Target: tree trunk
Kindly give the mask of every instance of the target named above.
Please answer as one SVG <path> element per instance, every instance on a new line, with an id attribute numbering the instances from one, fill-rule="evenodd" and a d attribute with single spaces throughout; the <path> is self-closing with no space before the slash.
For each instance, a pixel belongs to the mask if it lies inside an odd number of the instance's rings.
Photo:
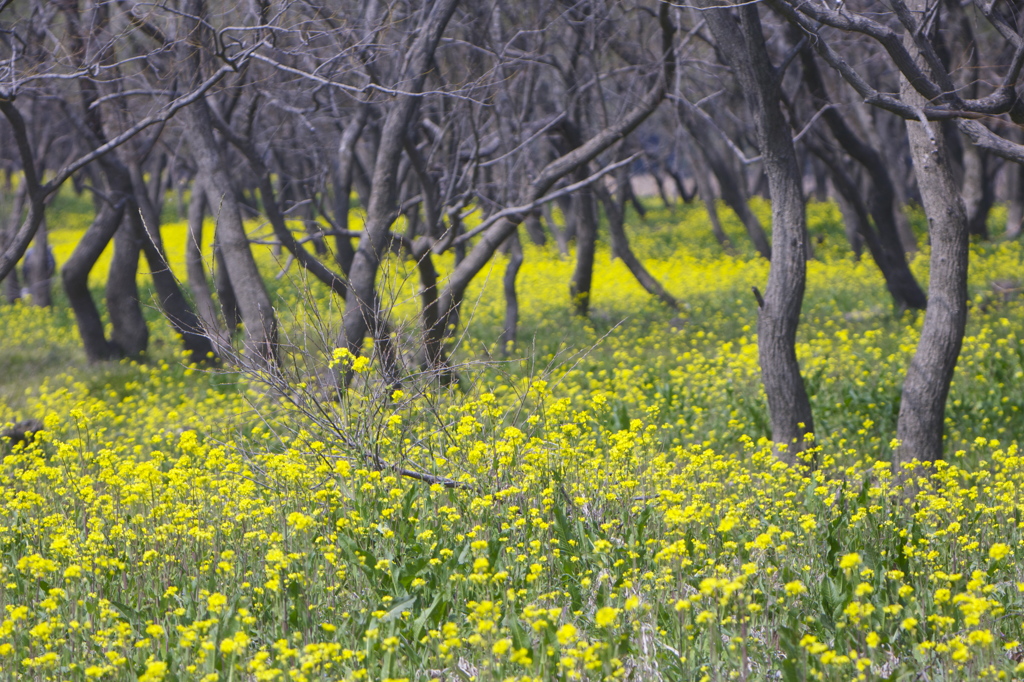
<path id="1" fill-rule="evenodd" d="M 90 272 L 122 221 L 124 210 L 124 201 L 114 206 L 103 202 L 97 215 L 76 246 L 71 256 L 63 266 L 61 272 L 63 285 L 74 314 L 87 359 L 92 363 L 121 357 L 121 349 L 107 340 L 103 323 L 90 291 L 88 279 Z"/>
<path id="2" fill-rule="evenodd" d="M 508 238 L 510 242 L 509 259 L 503 278 L 503 288 L 506 306 L 503 329 L 498 341 L 503 356 L 508 356 L 516 344 L 519 315 L 519 309 L 516 285 L 516 279 L 524 259 L 517 230 Z"/>
<path id="3" fill-rule="evenodd" d="M 985 240 L 989 239 L 987 224 L 988 215 L 995 202 L 994 186 L 989 171 L 989 166 L 992 162 L 989 153 L 977 148 L 968 139 L 964 139 L 963 168 L 963 198 L 968 224 L 969 234 L 975 235 Z"/>
<path id="4" fill-rule="evenodd" d="M 357 159 L 356 154 L 356 144 L 368 119 L 370 104 L 363 104 L 359 108 L 355 116 L 345 128 L 340 140 L 337 158 L 337 171 L 335 175 L 336 181 L 334 189 L 334 221 L 338 230 L 342 232 L 349 230 L 349 216 L 351 205 L 351 195 Z M 350 237 L 345 234 L 337 234 L 335 241 L 335 258 L 345 277 L 349 275 L 355 251 Z"/>
<path id="5" fill-rule="evenodd" d="M 210 112 L 205 99 L 200 99 L 189 107 L 185 120 L 185 126 L 192 152 L 206 191 L 207 202 L 217 222 L 217 240 L 220 246 L 225 270 L 235 295 L 246 334 L 245 350 L 248 356 L 256 359 L 256 363 L 264 367 L 273 367 L 278 362 L 278 335 L 276 315 L 263 280 L 254 259 L 242 219 L 241 209 L 220 147 L 214 135 Z M 183 20 L 185 30 L 195 42 L 201 38 L 200 18 L 206 16 L 202 0 L 188 0 L 190 18 Z M 198 45 L 186 45 L 182 61 L 189 65 L 198 83 L 202 72 Z"/>
<path id="6" fill-rule="evenodd" d="M 536 212 L 532 212 L 524 219 L 524 226 L 532 243 L 542 246 L 546 244 L 547 240 L 545 232 L 540 220 L 540 215 Z"/>
<path id="7" fill-rule="evenodd" d="M 185 257 L 188 282 L 202 327 L 214 342 L 218 355 L 225 355 L 231 350 L 230 339 L 220 322 L 207 277 L 207 269 L 204 263 L 202 251 L 203 237 L 203 223 L 205 218 L 206 204 L 205 195 L 201 182 L 197 179 L 193 184 L 191 196 L 187 210 L 188 234 Z"/>
<path id="8" fill-rule="evenodd" d="M 672 309 L 678 309 L 678 303 L 647 270 L 631 249 L 624 227 L 624 221 L 629 189 L 629 168 L 623 165 L 616 174 L 617 192 L 614 199 L 603 185 L 597 182 L 593 188 L 604 206 L 609 228 L 612 256 L 620 258 L 644 289 L 652 295 L 657 297 Z"/>
<path id="9" fill-rule="evenodd" d="M 29 292 L 33 306 L 42 307 L 48 307 L 52 305 L 52 278 L 55 271 L 55 265 L 52 252 L 49 246 L 47 231 L 47 225 L 45 217 L 39 227 L 32 246 L 25 255 L 24 274 L 25 285 Z"/>
<path id="10" fill-rule="evenodd" d="M 189 353 L 190 362 L 198 364 L 211 360 L 215 355 L 213 340 L 205 332 L 198 316 L 184 295 L 167 261 L 160 231 L 160 216 L 156 207 L 150 200 L 141 169 L 137 163 L 129 164 L 128 170 L 136 206 L 130 205 L 126 219 L 138 238 L 147 263 L 161 310 L 177 334 L 181 337 L 184 349 Z"/>
<path id="11" fill-rule="evenodd" d="M 21 222 L 27 197 L 26 183 L 22 182 L 14 194 L 14 201 L 3 232 L 0 236 L 0 254 L 4 253 L 14 240 L 14 236 Z M 9 303 L 13 303 L 21 298 L 21 286 L 17 267 L 11 269 L 6 277 L 2 278 L 4 299 Z"/>
<path id="12" fill-rule="evenodd" d="M 728 255 L 735 255 L 735 250 L 723 228 L 717 208 L 717 201 L 718 197 L 711 181 L 709 169 L 702 151 L 698 148 L 696 142 L 684 126 L 680 129 L 688 140 L 690 149 L 694 149 L 694 153 L 688 155 L 694 170 L 696 191 L 705 207 L 715 238 Z"/>
<path id="13" fill-rule="evenodd" d="M 218 238 L 215 233 L 213 246 L 214 254 L 214 283 L 226 328 L 229 334 L 233 338 L 242 326 L 243 321 L 234 288 L 230 279 L 223 252 Z"/>
<path id="14" fill-rule="evenodd" d="M 823 116 L 833 136 L 847 154 L 865 169 L 870 180 L 867 207 L 877 230 L 877 240 L 868 222 L 860 223 L 861 233 L 866 239 L 873 258 L 884 276 L 889 291 L 898 309 L 925 309 L 927 300 L 909 267 L 906 257 L 906 251 L 899 234 L 900 230 L 896 216 L 897 206 L 890 173 L 883 158 L 876 148 L 861 140 L 837 108 L 825 109 Z M 829 105 L 829 97 L 815 57 L 809 46 L 800 51 L 805 81 L 818 109 Z M 847 201 L 856 201 L 850 193 L 860 193 L 840 176 L 845 175 L 838 161 L 822 147 L 812 141 L 808 143 L 823 162 L 830 166 L 839 191 L 845 191 Z M 795 41 L 800 40 L 801 36 L 794 32 L 791 38 Z"/>
<path id="15" fill-rule="evenodd" d="M 354 256 L 349 279 L 349 287 L 340 340 L 354 355 L 358 354 L 368 333 L 375 339 L 375 351 L 379 353 L 386 382 L 397 382 L 397 360 L 386 324 L 384 320 L 376 287 L 376 279 L 383 256 L 388 251 L 391 240 L 391 227 L 398 215 L 399 168 L 406 136 L 418 107 L 418 98 L 413 95 L 399 95 L 392 101 L 380 136 L 364 235 Z M 436 48 L 459 0 L 438 0 L 429 10 L 417 39 L 406 56 L 406 87 L 409 92 L 418 92 L 422 87 Z"/>
<path id="16" fill-rule="evenodd" d="M 772 258 L 768 282 L 758 321 L 759 357 L 771 422 L 772 435 L 779 457 L 790 463 L 798 463 L 797 454 L 803 450 L 806 436 L 814 432 L 811 407 L 795 352 L 795 343 L 806 279 L 806 218 L 801 176 L 788 123 L 780 109 L 780 84 L 764 43 L 758 9 L 754 4 L 739 7 L 739 26 L 726 9 L 709 9 L 705 14 L 721 50 L 735 57 L 733 64 L 754 115 L 759 145 L 772 199 Z"/>
<path id="17" fill-rule="evenodd" d="M 576 263 L 570 286 L 570 295 L 575 315 L 586 317 L 589 311 L 597 236 L 597 216 L 594 196 L 589 186 L 578 191 L 574 197 L 574 206 L 576 210 Z M 585 165 L 577 173 L 576 181 L 583 180 L 588 176 Z"/>
<path id="18" fill-rule="evenodd" d="M 111 341 L 126 357 L 139 358 L 147 350 L 149 335 L 148 328 L 141 309 L 137 280 L 138 267 L 141 250 L 141 240 L 132 227 L 128 213 L 136 208 L 129 199 L 121 223 L 114 235 L 114 254 L 111 260 L 106 287 L 107 306 L 112 326 Z"/>
<path id="19" fill-rule="evenodd" d="M 931 243 L 929 301 L 919 342 L 904 383 L 897 426 L 898 447 L 894 455 L 894 466 L 915 460 L 932 461 L 942 458 L 945 405 L 962 342 L 967 316 L 967 276 L 969 253 L 968 225 L 964 205 L 952 172 L 948 149 L 941 125 L 908 120 L 906 124 L 919 188 L 928 222 Z M 928 102 L 901 76 L 901 98 L 909 104 L 922 108 Z M 908 4 L 912 10 L 923 11 L 923 0 L 911 0 Z"/>
<path id="20" fill-rule="evenodd" d="M 1024 168 L 1018 163 L 1008 163 L 1005 167 L 1008 208 L 1005 235 L 1005 239 L 1016 239 L 1021 235 L 1024 218 Z"/>

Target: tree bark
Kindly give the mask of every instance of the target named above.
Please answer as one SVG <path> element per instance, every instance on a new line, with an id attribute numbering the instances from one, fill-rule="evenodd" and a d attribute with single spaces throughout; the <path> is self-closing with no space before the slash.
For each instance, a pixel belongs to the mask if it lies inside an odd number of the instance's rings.
<path id="1" fill-rule="evenodd" d="M 27 196 L 26 183 L 22 182 L 15 193 L 12 207 L 3 232 L 0 236 L 0 254 L 4 253 L 13 241 L 23 215 Z M 21 286 L 17 268 L 13 268 L 6 277 L 2 278 L 3 290 L 3 296 L 7 303 L 13 303 L 21 298 Z"/>
<path id="2" fill-rule="evenodd" d="M 644 289 L 652 295 L 657 297 L 674 310 L 678 309 L 678 301 L 666 291 L 659 281 L 652 276 L 631 249 L 624 227 L 626 207 L 629 191 L 629 171 L 627 166 L 621 166 L 616 175 L 617 192 L 615 198 L 601 183 L 595 183 L 594 190 L 604 206 L 609 228 L 612 256 L 620 258 Z"/>
<path id="3" fill-rule="evenodd" d="M 772 200 L 772 258 L 768 282 L 758 321 L 758 343 L 762 377 L 768 401 L 773 440 L 780 459 L 795 464 L 808 436 L 814 432 L 811 407 L 795 352 L 795 341 L 806 281 L 806 218 L 801 176 L 788 123 L 780 108 L 781 92 L 780 83 L 765 46 L 756 5 L 743 5 L 738 9 L 740 20 L 738 26 L 727 9 L 713 8 L 704 13 L 721 50 L 734 57 L 733 64 L 755 118 L 757 137 Z"/>
<path id="4" fill-rule="evenodd" d="M 963 198 L 967 217 L 969 234 L 975 235 L 985 240 L 989 239 L 987 224 L 987 218 L 995 202 L 995 188 L 990 167 L 994 163 L 989 153 L 974 146 L 970 141 L 965 139 L 963 158 Z"/>
<path id="5" fill-rule="evenodd" d="M 226 355 L 231 349 L 230 338 L 220 321 L 207 278 L 207 269 L 204 263 L 202 251 L 203 237 L 203 223 L 205 218 L 206 204 L 205 193 L 198 178 L 193 184 L 192 191 L 187 211 L 187 219 L 189 231 L 187 240 L 185 257 L 187 277 L 201 325 L 213 342 L 219 356 Z"/>
<path id="6" fill-rule="evenodd" d="M 700 141 L 697 146 L 707 165 L 716 176 L 723 201 L 734 211 L 743 225 L 757 252 L 763 257 L 770 260 L 772 256 L 772 248 L 763 227 L 749 206 L 749 197 L 746 191 L 746 183 L 742 173 L 735 168 L 735 162 L 729 159 L 722 150 L 718 138 L 721 134 L 688 102 L 679 100 L 677 110 L 680 120 L 694 139 Z"/>
<path id="7" fill-rule="evenodd" d="M 149 337 L 148 328 L 141 309 L 137 280 L 138 267 L 141 250 L 141 239 L 133 228 L 128 214 L 135 209 L 134 203 L 128 198 L 122 222 L 114 235 L 114 250 L 106 285 L 106 297 L 108 312 L 112 326 L 111 341 L 126 357 L 139 359 L 147 349 Z"/>
<path id="8" fill-rule="evenodd" d="M 63 285 L 74 314 L 87 359 L 92 363 L 121 357 L 121 349 L 106 338 L 103 322 L 89 288 L 88 277 L 97 260 L 122 222 L 125 201 L 121 201 L 115 207 L 103 202 L 97 215 L 76 246 L 71 256 L 63 266 L 61 272 Z"/>
<path id="9" fill-rule="evenodd" d="M 363 104 L 359 108 L 355 116 L 346 127 L 340 139 L 337 157 L 337 171 L 335 175 L 336 181 L 334 189 L 334 222 L 340 233 L 335 238 L 335 258 L 344 275 L 349 276 L 355 252 L 350 237 L 342 232 L 349 230 L 349 215 L 351 207 L 351 195 L 357 159 L 356 154 L 356 144 L 368 119 L 370 104 Z"/>
<path id="10" fill-rule="evenodd" d="M 586 317 L 589 311 L 597 236 L 597 224 L 598 220 L 593 192 L 589 186 L 577 192 L 574 197 L 574 206 L 576 213 L 576 263 L 570 286 L 570 298 L 576 315 Z M 586 166 L 582 166 L 577 172 L 576 181 L 586 179 L 587 175 Z"/>
<path id="11" fill-rule="evenodd" d="M 225 271 L 235 295 L 246 335 L 245 350 L 248 356 L 254 358 L 257 364 L 268 368 L 276 365 L 278 358 L 278 335 L 276 315 L 270 298 L 253 256 L 243 222 L 240 206 L 220 147 L 213 133 L 212 117 L 206 99 L 199 99 L 190 106 L 185 121 L 190 146 L 206 192 L 207 202 L 217 222 L 217 240 L 220 246 Z M 201 79 L 202 68 L 198 42 L 202 33 L 199 20 L 206 15 L 203 0 L 186 0 L 185 33 L 189 35 L 181 60 L 193 73 L 193 85 Z"/>
<path id="12" fill-rule="evenodd" d="M 671 81 L 674 64 L 671 55 L 674 28 L 668 18 L 668 4 L 661 4 L 659 13 L 662 37 L 662 53 L 666 61 L 664 70 L 654 87 L 643 96 L 637 104 L 579 147 L 557 158 L 545 166 L 531 183 L 525 197 L 527 204 L 540 199 L 560 179 L 593 160 L 603 151 L 629 134 L 655 110 L 665 96 L 666 84 Z M 439 324 L 443 330 L 449 328 L 471 281 L 486 265 L 499 247 L 523 220 L 523 216 L 511 216 L 497 222 L 487 229 L 472 249 L 451 273 L 448 284 L 439 300 Z"/>
<path id="13" fill-rule="evenodd" d="M 870 180 L 867 207 L 877 230 L 876 239 L 869 223 L 860 223 L 861 232 L 867 241 L 873 258 L 881 271 L 898 309 L 925 309 L 927 298 L 910 269 L 906 257 L 906 250 L 901 240 L 896 216 L 897 206 L 891 178 L 887 165 L 878 150 L 860 139 L 837 108 L 824 109 L 823 117 L 833 136 L 847 154 L 865 169 Z M 829 97 L 816 60 L 810 48 L 806 47 L 800 52 L 805 81 L 817 107 L 829 106 Z M 846 199 L 852 202 L 851 187 L 837 185 L 837 189 L 846 190 Z M 835 161 L 831 165 L 834 177 L 839 171 Z M 824 161 L 823 150 L 818 150 L 817 155 Z M 794 40 L 799 40 L 799 34 L 793 33 Z"/>
<path id="14" fill-rule="evenodd" d="M 498 342 L 503 356 L 509 356 L 516 343 L 519 318 L 519 308 L 516 281 L 518 273 L 522 265 L 524 258 L 517 230 L 508 238 L 510 242 L 509 259 L 503 278 L 503 289 L 506 306 L 502 333 L 499 337 Z"/>
<path id="15" fill-rule="evenodd" d="M 964 334 L 967 314 L 967 278 L 969 247 L 967 218 L 959 187 L 953 177 L 946 141 L 940 124 L 907 120 L 906 124 L 919 188 L 928 222 L 931 243 L 929 301 L 919 342 L 904 383 L 897 426 L 898 447 L 894 454 L 894 466 L 915 460 L 932 461 L 942 458 L 945 405 Z M 901 98 L 909 104 L 922 108 L 928 102 L 901 76 Z M 925 8 L 923 0 L 911 0 L 910 7 L 920 12 Z"/>
<path id="16" fill-rule="evenodd" d="M 1008 205 L 1007 218 L 1004 237 L 1009 240 L 1016 239 L 1021 235 L 1024 218 L 1024 169 L 1019 163 L 1008 163 L 1004 169 Z"/>
<path id="17" fill-rule="evenodd" d="M 406 136 L 418 106 L 418 98 L 413 95 L 398 95 L 392 102 L 385 120 L 377 153 L 364 235 L 353 258 L 340 340 L 354 355 L 358 354 L 368 333 L 374 337 L 387 382 L 397 382 L 397 364 L 376 287 L 376 279 L 382 259 L 388 250 L 391 239 L 391 227 L 398 215 L 399 168 Z M 438 0 L 429 10 L 417 39 L 409 51 L 405 71 L 407 92 L 421 91 L 437 46 L 459 0 Z"/>
<path id="18" fill-rule="evenodd" d="M 52 306 L 52 279 L 55 268 L 52 253 L 49 246 L 47 224 L 44 217 L 33 241 L 33 245 L 28 251 L 24 259 L 24 282 L 30 294 L 32 306 L 47 307 Z"/>

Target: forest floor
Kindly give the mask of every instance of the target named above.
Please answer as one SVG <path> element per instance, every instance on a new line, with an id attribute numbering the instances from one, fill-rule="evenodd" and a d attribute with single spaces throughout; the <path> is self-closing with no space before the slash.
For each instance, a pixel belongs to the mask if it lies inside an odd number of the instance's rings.
<path id="1" fill-rule="evenodd" d="M 815 243 L 797 350 L 814 409 L 817 436 L 807 451 L 816 469 L 789 468 L 772 458 L 757 360 L 755 285 L 764 290 L 769 265 L 746 248 L 738 222 L 725 216 L 740 255 L 724 255 L 699 208 L 654 209 L 629 223 L 633 248 L 683 307 L 673 312 L 646 294 L 605 248 L 599 249 L 590 319 L 572 317 L 568 287 L 573 261 L 550 247 L 528 246 L 519 279 L 520 344 L 506 355 L 496 344 L 504 311 L 501 260 L 471 290 L 453 351 L 463 391 L 441 391 L 422 376 L 385 395 L 370 364 L 331 351 L 339 303 L 261 246 L 258 257 L 280 307 L 287 390 L 268 391 L 261 376 L 185 365 L 173 334 L 145 293 L 153 343 L 145 361 L 87 365 L 62 293 L 49 311 L 22 304 L 0 307 L 0 423 L 39 418 L 46 428 L 28 447 L 0 444 L 0 676 L 44 680 L 596 679 L 675 680 L 1024 679 L 1024 353 L 1024 297 L 999 294 L 993 283 L 1022 280 L 1024 249 L 1018 241 L 972 245 L 969 325 L 947 407 L 947 461 L 907 471 L 908 485 L 899 486 L 889 464 L 901 386 L 924 316 L 894 313 L 876 266 L 849 253 L 836 207 L 814 203 L 808 211 Z M 381 282 L 404 347 L 416 338 L 417 284 L 413 265 L 393 259 Z M 88 209 L 68 199 L 49 226 L 58 262 L 64 262 L 88 221 Z M 315 385 L 331 361 L 355 366 L 357 379 L 342 400 L 327 400 Z M 172 216 L 163 230 L 172 265 L 183 278 L 184 225 Z M 927 247 L 911 263 L 920 282 L 927 283 Z M 99 299 L 106 259 L 93 275 Z"/>

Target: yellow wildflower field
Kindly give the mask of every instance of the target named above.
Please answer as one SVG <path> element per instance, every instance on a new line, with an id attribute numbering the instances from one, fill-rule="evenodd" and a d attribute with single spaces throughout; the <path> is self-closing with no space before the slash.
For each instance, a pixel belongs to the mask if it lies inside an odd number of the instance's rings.
<path id="1" fill-rule="evenodd" d="M 503 313 L 502 260 L 469 293 L 454 351 L 464 390 L 449 393 L 417 380 L 383 396 L 372 364 L 333 352 L 330 342 L 339 304 L 296 272 L 262 250 L 259 258 L 280 306 L 285 339 L 294 346 L 286 391 L 268 391 L 259 377 L 185 365 L 169 327 L 150 310 L 154 340 L 147 362 L 86 367 L 67 308 L 0 307 L 0 423 L 37 417 L 46 429 L 25 445 L 0 444 L 0 677 L 31 680 L 771 680 L 1024 679 L 1024 343 L 1024 299 L 993 294 L 992 281 L 1021 278 L 1024 251 L 1017 242 L 973 246 L 970 320 L 947 411 L 947 461 L 913 469 L 902 486 L 888 463 L 902 381 L 923 317 L 893 314 L 875 266 L 848 253 L 834 206 L 811 205 L 811 231 L 823 238 L 811 263 L 798 352 L 818 423 L 813 472 L 780 464 L 771 453 L 756 353 L 756 307 L 749 287 L 764 287 L 769 265 L 745 252 L 733 258 L 716 249 L 701 210 L 654 211 L 630 233 L 639 256 L 685 307 L 677 313 L 652 300 L 605 250 L 599 250 L 591 319 L 572 319 L 567 281 L 574 262 L 547 247 L 528 247 L 518 283 L 522 315 L 519 344 L 507 357 L 496 345 Z M 415 337 L 416 268 L 395 259 L 383 280 L 402 339 Z M 331 361 L 359 369 L 353 389 L 336 402 L 316 393 L 312 376 Z M 183 275 L 184 225 L 171 222 L 164 233 L 173 266 Z M 80 224 L 51 235 L 62 262 Z M 927 281 L 927 249 L 912 262 L 919 279 Z"/>

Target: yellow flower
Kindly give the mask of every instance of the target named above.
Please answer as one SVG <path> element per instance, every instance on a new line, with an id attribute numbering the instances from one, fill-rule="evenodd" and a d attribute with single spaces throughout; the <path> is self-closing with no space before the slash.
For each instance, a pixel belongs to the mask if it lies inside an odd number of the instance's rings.
<path id="1" fill-rule="evenodd" d="M 145 671 L 139 678 L 139 682 L 158 682 L 163 679 L 167 672 L 168 668 L 167 662 L 159 661 L 147 662 L 147 666 Z"/>
<path id="2" fill-rule="evenodd" d="M 872 631 L 866 637 L 866 643 L 869 648 L 875 648 L 880 644 L 881 638 L 876 632 Z"/>
<path id="3" fill-rule="evenodd" d="M 576 641 L 577 629 L 570 623 L 566 623 L 557 630 L 556 635 L 559 643 L 564 646 Z"/>
<path id="4" fill-rule="evenodd" d="M 227 597 L 220 593 L 213 593 L 208 597 L 207 608 L 212 613 L 220 613 L 227 603 Z"/>
<path id="5" fill-rule="evenodd" d="M 788 595 L 792 596 L 796 596 L 807 592 L 807 589 L 801 580 L 796 580 L 785 584 L 785 590 Z"/>
<path id="6" fill-rule="evenodd" d="M 1001 543 L 996 543 L 991 546 L 988 554 L 990 559 L 995 561 L 999 561 L 1006 557 L 1010 553 L 1011 549 L 1007 544 Z"/>
<path id="7" fill-rule="evenodd" d="M 839 564 L 840 568 L 847 571 L 853 569 L 861 563 L 861 556 L 857 553 L 851 553 L 842 557 Z"/>
<path id="8" fill-rule="evenodd" d="M 603 607 L 596 612 L 595 617 L 595 624 L 599 627 L 607 627 L 614 624 L 619 614 L 620 610 L 612 607 Z"/>

